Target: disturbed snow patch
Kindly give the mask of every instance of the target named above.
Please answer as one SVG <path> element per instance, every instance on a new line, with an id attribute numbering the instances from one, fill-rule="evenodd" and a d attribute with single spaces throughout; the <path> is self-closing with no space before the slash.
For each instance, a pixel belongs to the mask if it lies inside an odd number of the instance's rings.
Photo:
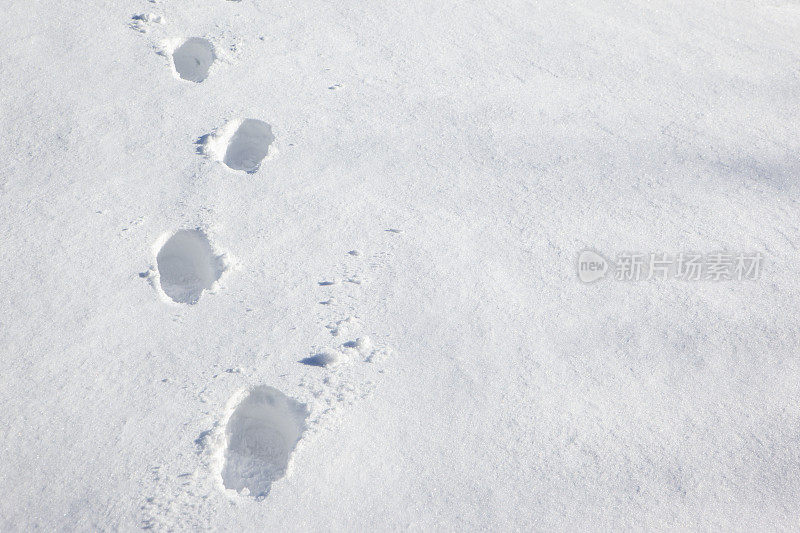
<path id="1" fill-rule="evenodd" d="M 136 14 L 131 17 L 131 28 L 140 32 L 141 33 L 147 33 L 149 29 L 149 25 L 154 23 L 157 24 L 165 24 L 165 18 L 163 15 L 150 13 L 139 13 L 141 14 Z"/>
<path id="2" fill-rule="evenodd" d="M 309 366 L 328 367 L 333 367 L 345 361 L 344 355 L 341 350 L 326 348 L 322 348 L 311 355 L 301 360 L 300 362 Z"/>
<path id="3" fill-rule="evenodd" d="M 262 161 L 269 153 L 275 151 L 271 146 L 275 139 L 270 125 L 260 120 L 254 119 L 244 119 L 230 122 L 213 134 L 205 136 L 201 141 L 203 153 L 218 161 L 222 161 L 227 166 L 233 170 L 238 170 L 253 173 L 257 171 Z"/>
<path id="4" fill-rule="evenodd" d="M 223 256 L 215 254 L 205 233 L 199 229 L 181 230 L 172 235 L 159 249 L 156 259 L 159 284 L 164 293 L 177 303 L 196 304 L 203 291 L 213 289 L 217 281 L 226 269 L 226 265 Z"/>
<path id="5" fill-rule="evenodd" d="M 330 368 L 334 367 L 360 359 L 366 362 L 373 362 L 379 359 L 388 352 L 386 348 L 376 348 L 372 341 L 369 337 L 365 336 L 343 343 L 337 348 L 323 348 L 314 350 L 311 355 L 298 361 L 306 365 Z"/>
<path id="6" fill-rule="evenodd" d="M 192 37 L 187 40 L 172 52 L 173 67 L 180 78 L 185 80 L 199 83 L 206 79 L 210 68 L 216 58 L 213 46 L 211 42 L 205 39 L 197 37 Z"/>
<path id="7" fill-rule="evenodd" d="M 269 386 L 257 386 L 235 407 L 224 424 L 224 451 L 221 458 L 220 474 L 224 488 L 261 499 L 267 495 L 273 482 L 283 477 L 290 466 L 291 455 L 306 428 L 308 411 L 304 405 Z"/>

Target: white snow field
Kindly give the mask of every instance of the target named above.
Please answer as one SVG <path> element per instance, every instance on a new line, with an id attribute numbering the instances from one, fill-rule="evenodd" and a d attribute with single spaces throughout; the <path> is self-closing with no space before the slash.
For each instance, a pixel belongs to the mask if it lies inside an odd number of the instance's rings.
<path id="1" fill-rule="evenodd" d="M 800 521 L 800 3 L 796 0 L 565 0 L 340 2 L 245 0 L 4 0 L 0 30 L 0 531 L 354 531 L 799 530 Z M 710 262 L 700 280 L 668 276 L 619 281 L 624 254 L 714 254 L 751 254 L 763 258 L 758 276 L 713 280 Z M 591 284 L 577 278 L 578 256 L 604 275 Z"/>

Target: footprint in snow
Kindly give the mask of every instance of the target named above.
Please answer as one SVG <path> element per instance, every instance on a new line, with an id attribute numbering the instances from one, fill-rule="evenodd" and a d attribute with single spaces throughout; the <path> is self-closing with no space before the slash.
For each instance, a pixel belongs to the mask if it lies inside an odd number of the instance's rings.
<path id="1" fill-rule="evenodd" d="M 261 163 L 273 149 L 270 148 L 275 139 L 270 125 L 263 121 L 255 119 L 245 119 L 230 122 L 213 134 L 204 136 L 197 142 L 201 144 L 200 151 L 214 159 L 222 162 L 232 170 L 244 171 L 248 173 L 255 173 L 259 168 Z"/>
<path id="2" fill-rule="evenodd" d="M 197 303 L 203 291 L 212 288 L 225 270 L 223 257 L 215 254 L 203 230 L 195 229 L 193 230 L 180 230 L 170 237 L 159 250 L 156 260 L 160 285 L 164 293 L 177 303 L 193 304 Z"/>
<path id="3" fill-rule="evenodd" d="M 198 83 L 204 81 L 208 76 L 209 70 L 216 58 L 213 46 L 211 42 L 205 39 L 197 37 L 193 37 L 188 39 L 175 49 L 172 53 L 172 60 L 175 71 L 181 79 Z"/>
<path id="4" fill-rule="evenodd" d="M 250 391 L 249 395 L 240 402 L 231 415 L 225 427 L 225 441 L 224 464 L 221 474 L 224 487 L 262 500 L 269 493 L 272 483 L 282 478 L 289 467 L 291 456 L 306 427 L 307 407 L 270 386 L 258 386 Z"/>

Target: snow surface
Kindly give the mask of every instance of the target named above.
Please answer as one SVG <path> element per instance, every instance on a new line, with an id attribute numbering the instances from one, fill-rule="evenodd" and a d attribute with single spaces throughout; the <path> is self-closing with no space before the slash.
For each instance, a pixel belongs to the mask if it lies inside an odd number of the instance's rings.
<path id="1" fill-rule="evenodd" d="M 800 529 L 800 342 L 799 327 L 800 3 L 796 0 L 609 0 L 473 2 L 291 2 L 204 0 L 5 0 L 0 21 L 0 356 L 0 530 L 255 530 L 270 531 L 642 529 L 765 530 Z M 669 280 L 580 283 L 574 260 L 587 247 L 605 254 L 729 250 L 764 254 L 764 271 L 758 281 L 684 282 Z M 178 284 L 178 303 L 161 286 L 164 278 Z M 162 245 L 179 261 L 161 265 Z M 323 353 L 322 365 L 300 362 Z"/>

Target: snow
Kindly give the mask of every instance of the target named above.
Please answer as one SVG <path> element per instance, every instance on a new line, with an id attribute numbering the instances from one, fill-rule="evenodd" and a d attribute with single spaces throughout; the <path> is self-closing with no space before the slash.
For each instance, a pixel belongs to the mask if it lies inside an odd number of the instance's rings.
<path id="1" fill-rule="evenodd" d="M 262 161 L 268 156 L 275 157 L 275 149 L 271 148 L 275 138 L 269 124 L 256 119 L 231 120 L 217 131 L 200 138 L 197 143 L 201 145 L 199 151 L 206 154 L 212 159 L 223 162 L 229 169 L 236 171 L 244 171 L 248 173 L 255 173 L 259 168 Z"/>
<path id="2" fill-rule="evenodd" d="M 315 353 L 306 358 L 301 360 L 301 362 L 308 365 L 324 367 L 330 367 L 335 366 L 344 362 L 343 354 L 340 350 L 323 347 Z"/>
<path id="3" fill-rule="evenodd" d="M 194 82 L 201 82 L 205 80 L 214 61 L 215 57 L 213 46 L 208 40 L 202 38 L 194 37 L 188 39 L 172 52 L 172 58 L 175 71 L 181 79 Z"/>
<path id="4" fill-rule="evenodd" d="M 0 237 L 0 355 L 4 366 L 0 391 L 0 530 L 350 530 L 797 529 L 800 504 L 799 224 L 800 2 L 795 0 L 451 2 L 344 2 L 9 0 L 0 23 Z M 764 254 L 764 270 L 757 281 L 579 280 L 575 265 L 585 249 L 609 258 L 623 252 L 664 253 L 733 251 Z M 317 354 L 328 354 L 337 364 L 303 364 Z"/>
<path id="5" fill-rule="evenodd" d="M 220 255 L 215 254 L 205 234 L 199 229 L 178 231 L 167 239 L 159 248 L 156 259 L 157 267 L 157 282 L 163 292 L 175 303 L 196 304 L 203 292 L 207 290 L 213 291 L 218 287 L 218 281 L 226 269 L 226 260 L 224 254 Z"/>
<path id="6" fill-rule="evenodd" d="M 262 499 L 268 495 L 271 484 L 284 476 L 289 467 L 291 455 L 305 428 L 305 420 L 308 414 L 305 407 L 271 387 L 261 386 L 253 389 L 247 397 L 238 402 L 226 422 L 224 435 L 218 435 L 215 442 L 202 443 L 210 449 L 216 448 L 217 466 L 223 468 L 217 473 L 222 479 L 224 488 Z"/>

